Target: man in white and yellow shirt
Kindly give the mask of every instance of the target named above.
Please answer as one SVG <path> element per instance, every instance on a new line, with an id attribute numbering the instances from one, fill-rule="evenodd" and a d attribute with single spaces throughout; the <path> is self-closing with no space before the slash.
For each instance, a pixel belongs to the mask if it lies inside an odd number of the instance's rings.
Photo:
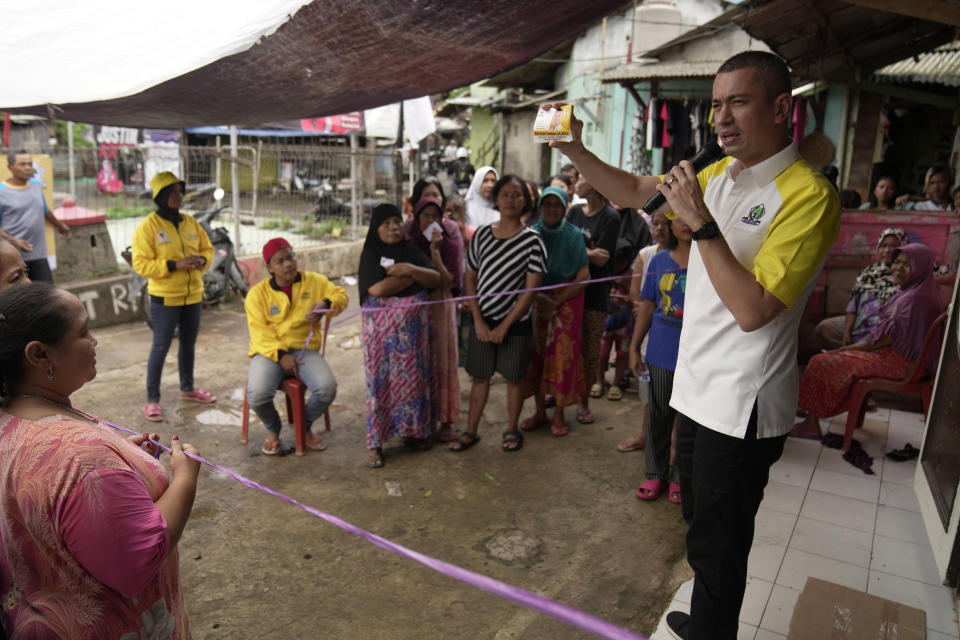
<path id="1" fill-rule="evenodd" d="M 674 637 L 684 639 L 734 640 L 737 634 L 755 518 L 771 466 L 779 457 L 792 426 L 798 395 L 797 330 L 806 303 L 828 251 L 837 238 L 840 220 L 836 189 L 801 159 L 788 134 L 792 103 L 789 71 L 781 58 L 769 53 L 753 51 L 736 55 L 720 66 L 713 85 L 713 105 L 718 137 L 728 156 L 696 173 L 691 162 L 683 161 L 663 178 L 635 176 L 604 164 L 579 141 L 582 122 L 575 123 L 575 141 L 551 144 L 566 153 L 596 189 L 625 206 L 641 206 L 655 190 L 664 194 L 669 208 L 692 229 L 695 241 L 688 266 L 685 310 L 671 404 L 679 412 L 677 450 L 684 517 L 688 523 L 687 552 L 695 577 L 690 613 L 668 612 L 665 624 Z"/>
<path id="2" fill-rule="evenodd" d="M 268 435 L 260 450 L 266 455 L 277 455 L 280 445 L 281 419 L 274 405 L 275 392 L 285 377 L 298 377 L 311 393 L 306 405 L 306 446 L 314 451 L 326 448 L 320 437 L 310 431 L 311 424 L 323 415 L 336 396 L 337 384 L 331 368 L 318 352 L 321 343 L 320 320 L 332 309 L 334 314 L 346 308 L 348 299 L 344 289 L 331 283 L 325 276 L 300 269 L 290 244 L 284 238 L 274 238 L 263 246 L 263 257 L 271 277 L 256 284 L 246 296 L 245 305 L 250 336 L 249 356 L 251 360 L 247 389 L 248 402 L 266 428 Z M 313 324 L 316 329 L 306 345 Z"/>

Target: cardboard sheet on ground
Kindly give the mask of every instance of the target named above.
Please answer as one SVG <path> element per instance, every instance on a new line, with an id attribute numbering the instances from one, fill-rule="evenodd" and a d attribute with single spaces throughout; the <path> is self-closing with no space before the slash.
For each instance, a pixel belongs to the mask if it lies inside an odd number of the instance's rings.
<path id="1" fill-rule="evenodd" d="M 812 577 L 807 579 L 804 589 L 798 599 L 791 620 L 788 640 L 924 640 L 926 632 L 926 615 L 922 610 Z"/>

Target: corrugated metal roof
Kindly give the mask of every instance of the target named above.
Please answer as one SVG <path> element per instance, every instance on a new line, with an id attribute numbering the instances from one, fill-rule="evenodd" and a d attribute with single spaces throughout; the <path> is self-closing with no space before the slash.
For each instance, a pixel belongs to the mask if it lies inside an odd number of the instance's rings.
<path id="1" fill-rule="evenodd" d="M 682 61 L 651 63 L 633 62 L 603 73 L 601 77 L 602 81 L 606 83 L 630 80 L 637 81 L 653 79 L 697 77 L 707 77 L 712 78 L 716 73 L 717 68 L 722 64 L 723 60 L 712 60 L 708 61 Z"/>
<path id="2" fill-rule="evenodd" d="M 875 76 L 880 80 L 902 82 L 932 83 L 955 87 L 960 86 L 960 41 L 956 40 L 938 47 L 929 53 L 921 53 L 917 55 L 886 66 L 876 71 Z"/>

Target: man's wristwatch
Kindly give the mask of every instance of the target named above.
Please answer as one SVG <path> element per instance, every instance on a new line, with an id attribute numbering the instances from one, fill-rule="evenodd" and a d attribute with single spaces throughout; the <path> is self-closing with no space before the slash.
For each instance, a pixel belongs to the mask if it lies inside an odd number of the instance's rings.
<path id="1" fill-rule="evenodd" d="M 720 236 L 720 229 L 715 221 L 711 220 L 703 224 L 700 229 L 693 231 L 691 235 L 693 240 L 702 240 L 715 238 Z"/>

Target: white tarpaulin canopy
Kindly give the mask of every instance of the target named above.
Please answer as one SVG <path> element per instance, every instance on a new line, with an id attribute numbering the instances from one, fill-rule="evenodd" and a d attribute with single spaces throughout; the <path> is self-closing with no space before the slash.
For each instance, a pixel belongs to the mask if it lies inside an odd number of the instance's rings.
<path id="1" fill-rule="evenodd" d="M 0 59 L 20 62 L 7 68 L 6 79 L 0 89 L 0 103 L 11 108 L 50 103 L 88 102 L 129 96 L 232 54 L 246 50 L 261 37 L 269 35 L 310 0 L 272 0 L 268 2 L 245 0 L 169 0 L 157 3 L 104 0 L 47 0 L 41 3 L 2 1 L 0 5 L 4 35 L 0 40 Z"/>
<path id="2" fill-rule="evenodd" d="M 348 113 L 453 89 L 521 64 L 569 38 L 594 21 L 625 4 L 624 0 L 487 0 L 419 0 L 411 3 L 392 0 L 203 0 L 150 3 L 113 0 L 49 0 L 43 3 L 0 1 L 0 57 L 5 63 L 4 81 L 0 87 L 0 109 L 90 123 L 165 128 L 270 122 Z"/>

